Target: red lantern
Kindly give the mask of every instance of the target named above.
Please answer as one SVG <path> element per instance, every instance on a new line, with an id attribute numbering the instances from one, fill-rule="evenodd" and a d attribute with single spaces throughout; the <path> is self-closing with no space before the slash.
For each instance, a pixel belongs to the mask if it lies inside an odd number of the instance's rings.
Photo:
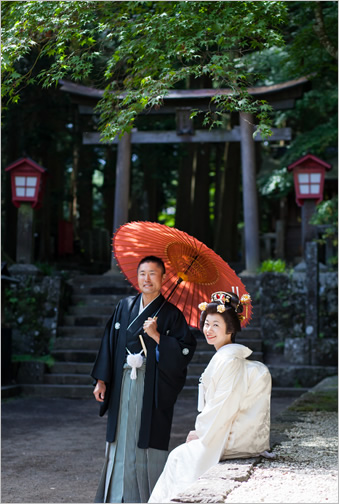
<path id="1" fill-rule="evenodd" d="M 21 158 L 7 167 L 6 167 L 5 171 L 10 171 L 11 176 L 12 196 L 12 203 L 19 208 L 22 202 L 30 202 L 33 209 L 37 209 L 41 207 L 45 184 L 45 180 L 47 175 L 47 170 L 29 158 Z"/>
<path id="2" fill-rule="evenodd" d="M 303 205 L 305 199 L 314 199 L 316 204 L 320 203 L 323 199 L 324 179 L 326 170 L 331 170 L 331 165 L 311 154 L 308 154 L 292 164 L 288 166 L 288 170 L 293 171 L 296 196 L 296 201 L 299 206 Z"/>

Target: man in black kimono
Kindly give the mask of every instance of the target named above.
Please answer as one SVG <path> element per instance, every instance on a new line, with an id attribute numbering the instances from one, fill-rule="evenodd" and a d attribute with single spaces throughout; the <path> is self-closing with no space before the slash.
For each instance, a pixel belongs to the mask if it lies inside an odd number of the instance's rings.
<path id="1" fill-rule="evenodd" d="M 167 458 L 174 404 L 185 383 L 188 365 L 193 355 L 196 345 L 196 341 L 179 309 L 164 299 L 160 292 L 165 276 L 165 266 L 160 258 L 149 256 L 140 261 L 138 268 L 138 283 L 141 294 L 125 298 L 120 301 L 106 326 L 98 355 L 91 374 L 96 381 L 94 392 L 96 400 L 102 403 L 100 411 L 101 417 L 108 410 L 106 458 L 95 502 L 146 502 L 165 464 Z"/>

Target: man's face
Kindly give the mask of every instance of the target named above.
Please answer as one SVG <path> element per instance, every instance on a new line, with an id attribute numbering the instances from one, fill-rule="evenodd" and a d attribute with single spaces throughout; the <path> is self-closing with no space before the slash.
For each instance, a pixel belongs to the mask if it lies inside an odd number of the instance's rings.
<path id="1" fill-rule="evenodd" d="M 146 295 L 152 295 L 157 296 L 161 289 L 162 284 L 165 278 L 161 267 L 157 263 L 151 262 L 148 262 L 141 264 L 138 270 L 138 285 L 141 292 Z"/>

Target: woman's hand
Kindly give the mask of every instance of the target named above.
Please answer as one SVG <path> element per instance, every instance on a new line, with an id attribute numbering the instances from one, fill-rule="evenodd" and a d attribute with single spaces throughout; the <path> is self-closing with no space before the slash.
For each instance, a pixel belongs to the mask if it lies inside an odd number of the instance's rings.
<path id="1" fill-rule="evenodd" d="M 100 380 L 98 380 L 96 385 L 93 391 L 95 398 L 98 402 L 104 402 L 105 395 L 106 391 L 106 385 L 104 381 Z"/>
<path id="2" fill-rule="evenodd" d="M 190 442 L 190 441 L 199 439 L 199 437 L 197 435 L 195 430 L 191 431 L 190 431 L 186 439 L 186 443 Z"/>

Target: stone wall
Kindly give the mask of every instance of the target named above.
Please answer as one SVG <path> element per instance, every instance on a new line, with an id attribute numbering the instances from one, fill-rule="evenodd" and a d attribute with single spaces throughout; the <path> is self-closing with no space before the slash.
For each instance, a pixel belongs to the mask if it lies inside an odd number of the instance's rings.
<path id="1" fill-rule="evenodd" d="M 5 324 L 11 328 L 11 343 L 12 355 L 18 356 L 19 362 L 13 363 L 13 378 L 20 383 L 40 383 L 43 378 L 44 363 L 39 362 L 39 357 L 46 356 L 51 352 L 57 332 L 57 328 L 70 298 L 70 291 L 62 276 L 43 276 L 35 267 L 22 265 L 15 265 L 9 268 L 12 277 L 20 281 L 17 283 L 10 283 L 5 300 L 5 313 L 6 317 Z"/>
<path id="2" fill-rule="evenodd" d="M 265 353 L 265 361 L 269 363 L 278 358 L 282 362 L 302 365 L 308 363 L 305 356 L 311 351 L 313 355 L 312 364 L 332 366 L 337 365 L 338 296 L 338 278 L 336 272 L 320 271 L 319 276 L 319 333 L 317 338 L 307 338 L 305 328 L 305 315 L 307 300 L 306 271 L 296 269 L 291 273 L 264 273 L 260 275 L 260 288 L 261 320 L 262 336 Z"/>

